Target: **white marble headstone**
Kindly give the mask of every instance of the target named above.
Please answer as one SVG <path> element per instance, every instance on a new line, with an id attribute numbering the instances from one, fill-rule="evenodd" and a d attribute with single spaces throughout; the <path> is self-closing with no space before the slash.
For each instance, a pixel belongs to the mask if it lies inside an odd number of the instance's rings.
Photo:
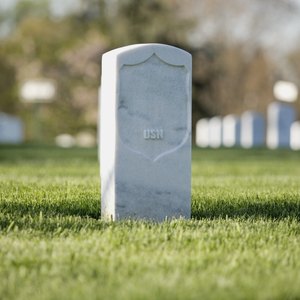
<path id="1" fill-rule="evenodd" d="M 265 121 L 263 116 L 259 113 L 251 111 L 247 111 L 242 114 L 241 119 L 241 135 L 240 139 L 241 145 L 244 148 L 261 147 L 265 145 Z"/>
<path id="2" fill-rule="evenodd" d="M 209 147 L 213 148 L 217 148 L 221 147 L 222 143 L 222 118 L 219 116 L 215 116 L 209 120 Z"/>
<path id="3" fill-rule="evenodd" d="M 268 148 L 274 149 L 279 148 L 286 148 L 290 147 L 290 133 L 291 125 L 295 122 L 296 118 L 296 114 L 295 109 L 291 105 L 283 103 L 277 102 L 273 102 L 268 106 L 267 117 L 267 144 Z"/>
<path id="4" fill-rule="evenodd" d="M 293 150 L 300 150 L 300 121 L 296 121 L 291 125 L 290 134 L 290 148 Z"/>
<path id="5" fill-rule="evenodd" d="M 24 140 L 24 132 L 23 123 L 20 118 L 6 114 L 7 113 L 0 113 L 0 144 L 19 144 L 23 142 Z"/>
<path id="6" fill-rule="evenodd" d="M 166 45 L 156 44 L 139 44 L 116 49 L 104 54 L 102 59 L 100 153 L 101 183 L 101 212 L 103 218 L 114 220 L 130 218 L 137 219 L 146 219 L 160 221 L 170 218 L 184 217 L 189 218 L 191 214 L 191 66 L 192 59 L 190 54 L 178 48 Z"/>
<path id="7" fill-rule="evenodd" d="M 236 116 L 231 114 L 224 117 L 223 118 L 223 126 L 222 124 L 223 130 L 223 136 L 222 134 L 223 140 L 223 146 L 228 147 L 240 146 L 240 118 Z"/>
<path id="8" fill-rule="evenodd" d="M 209 143 L 209 120 L 205 118 L 201 119 L 196 123 L 196 133 L 195 137 L 196 137 L 195 141 L 197 146 L 203 148 L 208 147 Z"/>

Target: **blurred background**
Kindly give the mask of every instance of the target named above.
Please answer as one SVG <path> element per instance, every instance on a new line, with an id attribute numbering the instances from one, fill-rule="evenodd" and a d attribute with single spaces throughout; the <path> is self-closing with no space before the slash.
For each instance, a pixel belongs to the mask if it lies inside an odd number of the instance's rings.
<path id="1" fill-rule="evenodd" d="M 6 142 L 14 134 L 13 143 L 18 141 L 51 144 L 92 146 L 96 143 L 98 99 L 98 91 L 100 80 L 101 54 L 114 48 L 136 43 L 148 43 L 152 42 L 169 44 L 185 49 L 193 55 L 193 128 L 199 119 L 232 114 L 241 115 L 244 111 L 253 110 L 266 116 L 268 104 L 274 101 L 273 86 L 279 80 L 290 81 L 299 86 L 300 82 L 300 0 L 146 0 L 0 0 L 0 134 L 7 135 Z M 292 105 L 299 116 L 299 105 L 296 100 Z"/>

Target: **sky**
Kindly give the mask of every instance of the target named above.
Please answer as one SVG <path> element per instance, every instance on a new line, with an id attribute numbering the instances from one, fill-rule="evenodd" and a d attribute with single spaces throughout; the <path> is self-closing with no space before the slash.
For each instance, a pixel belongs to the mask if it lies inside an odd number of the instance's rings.
<path id="1" fill-rule="evenodd" d="M 194 0 L 194 14 L 199 21 L 190 37 L 191 43 L 196 46 L 203 44 L 219 35 L 225 34 L 234 41 L 239 41 L 247 44 L 251 47 L 253 45 L 260 45 L 272 54 L 281 56 L 300 48 L 300 0 L 271 0 L 267 1 L 257 0 L 232 0 L 227 2 L 222 0 L 216 1 L 217 5 L 213 6 L 212 10 L 208 10 L 204 1 Z M 244 5 L 240 6 L 241 2 Z"/>

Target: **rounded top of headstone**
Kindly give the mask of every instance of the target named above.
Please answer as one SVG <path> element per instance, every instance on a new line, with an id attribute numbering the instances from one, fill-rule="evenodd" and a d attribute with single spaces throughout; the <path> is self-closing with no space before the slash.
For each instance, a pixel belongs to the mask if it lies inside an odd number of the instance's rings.
<path id="1" fill-rule="evenodd" d="M 199 125 L 208 124 L 209 120 L 208 118 L 202 118 L 197 121 L 197 125 Z"/>
<path id="2" fill-rule="evenodd" d="M 222 118 L 221 116 L 213 116 L 210 120 L 210 122 L 221 122 Z"/>
<path id="3" fill-rule="evenodd" d="M 242 114 L 241 119 L 242 122 L 263 122 L 264 118 L 262 113 L 252 110 L 248 110 L 250 111 L 246 111 Z"/>
<path id="4" fill-rule="evenodd" d="M 137 44 L 121 47 L 110 51 L 103 54 L 103 59 L 110 58 L 108 59 L 116 58 L 119 60 L 126 59 L 126 64 L 135 64 L 139 61 L 143 61 L 147 60 L 150 56 L 154 54 L 159 57 L 163 61 L 172 65 L 176 65 L 180 66 L 182 65 L 191 66 L 191 54 L 186 51 L 176 47 L 170 45 L 154 43 L 148 43 L 144 44 Z"/>
<path id="5" fill-rule="evenodd" d="M 223 121 L 227 122 L 228 120 L 228 122 L 232 121 L 236 121 L 238 118 L 238 116 L 234 114 L 227 114 L 229 115 L 225 115 L 223 118 Z"/>
<path id="6" fill-rule="evenodd" d="M 242 113 L 242 117 L 255 116 L 261 116 L 261 113 L 258 112 L 253 110 L 249 110 L 247 111 L 246 111 Z"/>
<path id="7" fill-rule="evenodd" d="M 223 117 L 223 126 L 233 126 L 239 122 L 239 118 L 238 116 L 233 114 L 230 114 Z"/>

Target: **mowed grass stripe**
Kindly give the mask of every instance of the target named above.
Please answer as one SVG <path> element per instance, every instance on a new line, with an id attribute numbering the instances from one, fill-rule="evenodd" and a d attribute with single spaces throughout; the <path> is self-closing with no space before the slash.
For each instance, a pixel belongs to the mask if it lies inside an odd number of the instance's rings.
<path id="1" fill-rule="evenodd" d="M 222 296 L 235 297 L 258 298 L 265 293 L 279 297 L 299 294 L 299 288 L 291 283 L 299 282 L 299 224 L 292 220 L 275 222 L 262 220 L 258 221 L 248 220 L 229 220 L 220 219 L 212 221 L 171 222 L 160 225 L 140 222 L 122 222 L 116 225 L 99 222 L 104 225 L 100 228 L 63 231 L 57 231 L 51 236 L 29 231 L 9 231 L 0 240 L 2 265 L 0 274 L 6 286 L 13 286 L 13 291 L 8 288 L 2 293 L 27 293 L 29 297 L 50 299 L 49 294 L 76 298 L 82 293 L 94 299 L 103 298 L 98 295 L 118 298 L 124 293 L 124 298 L 131 298 L 137 294 L 149 299 L 155 297 L 196 298 L 200 295 L 210 298 Z M 73 288 L 78 291 L 78 295 L 74 294 Z M 291 285 L 288 290 L 286 284 Z M 89 289 L 93 288 L 93 294 Z"/>

